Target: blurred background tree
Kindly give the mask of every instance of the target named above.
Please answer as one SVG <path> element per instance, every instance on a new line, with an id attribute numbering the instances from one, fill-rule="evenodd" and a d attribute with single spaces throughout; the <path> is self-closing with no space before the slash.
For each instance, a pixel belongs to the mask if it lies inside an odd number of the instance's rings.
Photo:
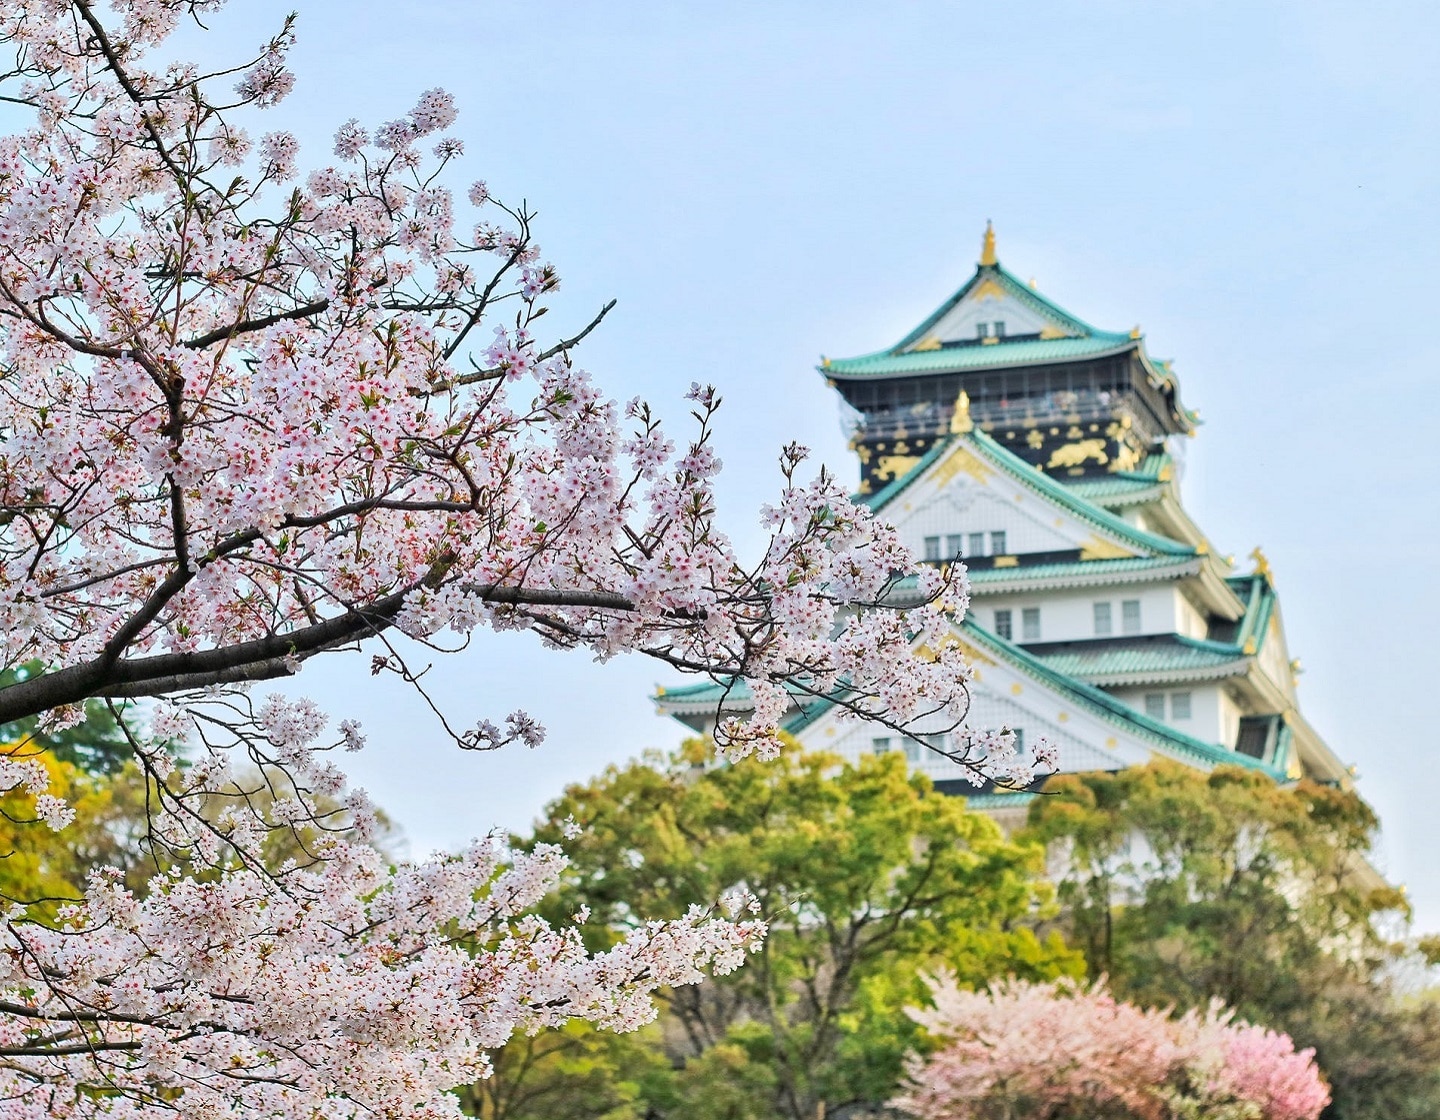
<path id="1" fill-rule="evenodd" d="M 1411 947 L 1386 935 L 1402 926 L 1408 910 L 1402 893 L 1384 883 L 1368 864 L 1378 825 L 1374 812 L 1356 794 L 1306 781 L 1282 788 L 1258 773 L 1226 766 L 1205 775 L 1175 764 L 1158 763 L 1117 772 L 1059 776 L 1033 804 L 1028 827 L 1016 838 L 1045 844 L 1062 911 L 1055 925 L 1084 952 L 1091 977 L 1108 976 L 1115 994 L 1145 1006 L 1202 1007 L 1218 996 L 1245 1018 L 1290 1034 L 1299 1047 L 1314 1047 L 1334 1097 L 1324 1116 L 1340 1120 L 1412 1120 L 1440 1116 L 1440 1003 L 1407 993 L 1398 978 L 1420 968 Z"/>
<path id="2" fill-rule="evenodd" d="M 524 1087 L 564 1079 L 559 1068 L 581 1051 L 538 1056 L 529 1042 L 512 1043 L 500 1053 L 495 1079 L 471 1092 L 468 1107 L 491 1120 L 643 1115 L 721 1120 L 800 1119 L 877 1108 L 896 1091 L 904 1054 L 925 1040 L 903 1008 L 924 998 L 923 973 L 943 965 L 975 985 L 1006 974 L 1041 980 L 1082 973 L 1085 962 L 1054 933 L 1038 938 L 1033 926 L 1054 913 L 1054 896 L 1041 877 L 1044 853 L 1039 843 L 1008 841 L 991 819 L 965 810 L 963 801 L 936 793 L 926 777 L 909 773 L 899 752 L 845 763 L 835 756 L 787 751 L 778 761 L 713 765 L 713 747 L 697 739 L 672 758 L 649 757 L 569 789 L 548 810 L 530 843 L 563 843 L 573 862 L 552 917 L 589 911 L 584 931 L 593 948 L 611 944 L 643 916 L 668 918 L 742 885 L 757 897 L 771 930 L 760 951 L 732 975 L 669 993 L 644 1063 L 626 1055 L 625 1074 L 634 1089 L 584 1090 L 594 1070 L 571 1076 L 563 1113 L 553 1109 L 562 1092 L 528 1093 Z M 531 1046 L 523 1063 L 511 1049 Z M 584 831 L 567 840 L 573 819 Z M 495 1101 L 516 1102 L 502 1113 Z"/>

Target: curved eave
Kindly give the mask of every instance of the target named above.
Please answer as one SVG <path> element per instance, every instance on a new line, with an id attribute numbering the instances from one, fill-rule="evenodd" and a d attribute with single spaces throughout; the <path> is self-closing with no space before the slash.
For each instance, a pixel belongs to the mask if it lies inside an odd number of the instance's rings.
<path id="1" fill-rule="evenodd" d="M 1150 357 L 1144 346 L 1143 335 L 1137 344 L 1139 357 L 1151 383 L 1166 399 L 1172 411 L 1172 416 L 1184 434 L 1193 435 L 1200 421 L 1198 413 L 1185 407 L 1180 399 L 1178 380 L 1170 370 L 1168 362 L 1157 362 Z"/>
<path id="2" fill-rule="evenodd" d="M 1038 571 L 1027 577 L 1025 567 L 1009 569 L 990 569 L 969 573 L 973 594 L 1000 594 L 1016 592 L 1031 592 L 1185 579 L 1200 574 L 1202 561 L 1199 557 L 1184 559 L 1172 564 L 1122 567 L 1103 560 L 1077 563 L 1073 571 L 1047 574 Z"/>
<path id="3" fill-rule="evenodd" d="M 1319 734 L 1297 710 L 1292 708 L 1285 713 L 1284 719 L 1291 728 L 1294 736 L 1293 743 L 1302 769 L 1308 777 L 1333 782 L 1346 789 L 1353 789 L 1352 768 L 1347 766 L 1324 741 Z"/>
<path id="4" fill-rule="evenodd" d="M 846 359 L 826 359 L 816 368 L 824 376 L 833 381 L 875 381 L 916 375 L 975 374 L 1010 368 L 1056 365 L 1121 355 L 1139 346 L 1139 342 L 1126 335 L 1101 335 L 1093 338 L 1066 338 L 1050 340 L 1021 339 L 984 346 L 965 345 L 944 349 L 898 353 L 888 350 Z"/>
<path id="5" fill-rule="evenodd" d="M 1017 791 L 1015 792 L 996 792 L 959 795 L 965 800 L 966 808 L 982 812 L 992 812 L 1005 809 L 1026 810 L 1041 795 L 1033 792 Z"/>
<path id="6" fill-rule="evenodd" d="M 1038 658 L 1019 647 L 967 620 L 962 626 L 967 635 L 1044 685 L 1066 694 L 1071 700 L 1160 748 L 1163 752 L 1183 761 L 1200 762 L 1208 766 L 1231 764 L 1258 770 L 1278 779 L 1284 774 L 1271 765 L 1230 750 L 1219 744 L 1208 743 L 1170 728 L 1111 696 L 1096 686 L 1051 670 Z"/>
<path id="7" fill-rule="evenodd" d="M 1196 682 L 1208 682 L 1244 676 L 1250 672 L 1251 658 L 1240 657 L 1232 661 L 1207 667 L 1090 674 L 1077 671 L 1074 675 L 1092 685 L 1103 688 L 1152 685 L 1169 685 Z"/>
<path id="8" fill-rule="evenodd" d="M 1165 488 L 1168 484 L 1157 484 L 1127 489 L 1115 489 L 1108 493 L 1092 494 L 1079 493 L 1086 500 L 1099 507 L 1108 510 L 1113 510 L 1139 505 L 1147 505 L 1160 500 L 1165 496 Z"/>

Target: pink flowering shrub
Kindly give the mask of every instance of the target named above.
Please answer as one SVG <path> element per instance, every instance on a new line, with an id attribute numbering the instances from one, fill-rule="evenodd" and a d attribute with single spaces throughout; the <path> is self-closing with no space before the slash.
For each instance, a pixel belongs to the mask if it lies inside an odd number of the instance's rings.
<path id="1" fill-rule="evenodd" d="M 1192 1012 L 1178 1018 L 1163 1010 L 1143 1009 L 1114 999 L 1100 983 L 1088 988 L 1064 982 L 1041 984 L 1010 981 L 983 992 L 965 991 L 943 976 L 932 983 L 933 1008 L 913 1010 L 912 1014 L 940 1043 L 929 1057 L 912 1056 L 907 1064 L 908 1086 L 893 1105 L 922 1120 L 1233 1120 L 1316 1120 L 1330 1096 L 1308 1050 L 1296 1053 L 1290 1037 L 1232 1021 L 1232 1015 L 1217 1004 L 1202 1015 Z"/>
<path id="2" fill-rule="evenodd" d="M 1257 1104 L 1261 1118 L 1281 1120 L 1307 1120 L 1318 1115 L 1329 1100 L 1329 1094 L 1315 1069 L 1312 1050 L 1297 1052 L 1290 1036 L 1244 1023 L 1224 1026 L 1220 1042 L 1221 1060 L 1211 1083 L 1218 1093 Z"/>
<path id="3" fill-rule="evenodd" d="M 173 58 L 167 40 L 180 22 L 219 19 L 224 0 L 0 0 L 0 93 L 18 130 L 0 142 L 0 669 L 39 664 L 0 690 L 0 726 L 36 717 L 49 730 L 76 724 L 88 699 L 109 703 L 149 784 L 147 832 L 158 875 L 137 895 L 102 868 L 54 926 L 13 900 L 0 917 L 0 1110 L 5 1117 L 454 1117 L 450 1088 L 485 1075 L 487 1048 L 578 1016 L 622 1030 L 647 1020 L 653 991 L 735 967 L 764 931 L 741 897 L 647 926 L 607 953 L 587 953 L 574 927 L 551 927 L 531 912 L 565 865 L 558 848 L 516 858 L 491 842 L 416 866 L 389 869 L 365 844 L 375 813 L 331 759 L 364 744 L 363 731 L 306 703 L 251 696 L 252 685 L 296 673 L 312 656 L 371 642 L 374 668 L 424 687 L 389 640 L 397 631 L 440 651 L 489 630 L 525 629 L 549 647 L 640 653 L 682 670 L 748 684 L 754 712 L 723 721 L 716 736 L 733 755 L 775 752 L 789 697 L 825 698 L 902 731 L 922 718 L 964 719 L 968 670 L 944 636 L 966 597 L 962 573 L 948 587 L 824 472 L 802 480 L 803 447 L 782 451 L 779 498 L 761 512 L 769 546 L 743 560 L 714 522 L 713 388 L 691 385 L 689 438 L 673 439 L 647 403 L 610 401 L 574 359 L 575 347 L 602 318 L 547 345 L 536 332 L 560 277 L 533 241 L 530 212 L 497 201 L 482 181 L 457 194 L 450 181 L 464 154 L 453 99 L 436 89 L 388 124 L 342 123 L 330 156 L 306 171 L 296 137 L 259 119 L 290 92 L 291 23 L 239 64 L 210 72 Z M 1004 732 L 961 736 L 954 754 L 976 777 L 1029 782 L 1034 761 Z M 71 814 L 18 743 L 0 761 L 0 788 L 31 800 L 36 826 L 64 830 Z M 462 750 L 540 743 L 544 728 L 525 712 L 458 725 L 438 720 Z M 931 603 L 902 611 L 886 606 L 894 582 L 915 573 Z M 288 829 L 306 860 L 270 865 L 265 840 Z"/>

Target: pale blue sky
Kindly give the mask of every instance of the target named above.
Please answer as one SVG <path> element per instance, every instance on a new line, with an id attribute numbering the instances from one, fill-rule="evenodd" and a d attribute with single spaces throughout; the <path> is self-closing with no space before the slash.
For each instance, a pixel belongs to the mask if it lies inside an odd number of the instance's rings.
<path id="1" fill-rule="evenodd" d="M 406 110 L 421 90 L 440 84 L 459 96 L 467 175 L 540 210 L 539 239 L 567 282 L 550 323 L 567 331 L 613 295 L 621 304 L 582 356 L 614 396 L 646 395 L 673 416 L 691 379 L 722 387 L 723 514 L 737 540 L 758 540 L 753 511 L 774 491 L 773 452 L 794 437 L 853 479 L 832 396 L 812 367 L 820 354 L 861 353 L 893 342 L 971 274 L 985 218 L 995 219 L 1001 262 L 1081 317 L 1110 330 L 1143 324 L 1152 354 L 1174 358 L 1186 401 L 1207 420 L 1188 450 L 1186 501 L 1219 548 L 1242 554 L 1263 543 L 1277 572 L 1292 650 L 1304 660 L 1303 706 L 1342 757 L 1355 763 L 1386 827 L 1382 866 L 1411 889 L 1423 928 L 1440 929 L 1440 812 L 1436 808 L 1437 456 L 1437 295 L 1440 6 L 1415 3 L 904 3 L 466 3 L 307 0 L 301 10 L 297 91 L 279 112 L 322 159 L 335 124 L 353 115 L 372 125 Z M 553 656 L 512 635 L 437 665 L 436 688 L 463 723 L 525 706 L 552 730 L 539 751 L 463 757 L 447 746 L 404 688 L 371 680 L 353 658 L 309 668 L 298 683 L 334 711 L 364 717 L 373 743 L 352 770 L 403 823 L 418 854 L 500 824 L 521 827 L 560 786 L 678 733 L 652 714 L 647 696 L 664 673 L 637 658 L 595 667 L 582 655 Z M 251 0 L 216 26 L 247 45 L 291 5 Z"/>

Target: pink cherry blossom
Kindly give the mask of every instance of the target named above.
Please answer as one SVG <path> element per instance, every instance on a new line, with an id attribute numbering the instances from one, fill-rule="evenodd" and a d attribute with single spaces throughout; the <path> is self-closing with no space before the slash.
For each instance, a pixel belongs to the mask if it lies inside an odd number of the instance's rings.
<path id="1" fill-rule="evenodd" d="M 446 175 L 463 154 L 450 95 L 431 89 L 408 114 L 374 127 L 349 120 L 334 134 L 333 161 L 306 168 L 297 138 L 261 113 L 291 91 L 292 25 L 214 74 L 172 59 L 169 37 L 181 22 L 220 9 L 224 0 L 0 0 L 0 40 L 14 57 L 0 77 L 15 113 L 34 112 L 0 149 L 0 666 L 39 662 L 44 670 L 0 690 L 0 724 L 36 715 L 51 729 L 79 722 L 87 698 L 111 703 L 151 788 L 148 842 L 165 869 L 139 894 L 97 869 L 84 896 L 52 926 L 15 907 L 0 931 L 0 1091 L 5 1116 L 453 1117 L 452 1087 L 485 1074 L 488 1048 L 574 1017 L 625 1030 L 652 1016 L 651 992 L 737 966 L 764 930 L 744 898 L 647 926 L 607 953 L 587 953 L 574 927 L 550 927 L 532 912 L 565 863 L 556 848 L 518 857 L 489 840 L 461 854 L 390 869 L 366 845 L 380 827 L 368 795 L 349 788 L 333 755 L 364 746 L 363 731 L 304 702 L 252 696 L 255 684 L 295 674 L 314 655 L 370 642 L 374 669 L 425 686 L 387 641 L 394 629 L 435 647 L 488 630 L 527 630 L 548 647 L 646 655 L 678 670 L 749 683 L 754 713 L 722 723 L 718 738 L 733 756 L 776 751 L 792 688 L 903 731 L 917 720 L 965 719 L 968 671 L 946 636 L 967 585 L 920 572 L 929 605 L 895 611 L 888 592 L 916 566 L 897 536 L 824 472 L 803 480 L 804 448 L 781 452 L 779 497 L 762 514 L 769 544 L 752 559 L 738 554 L 715 521 L 714 387 L 691 385 L 689 432 L 667 432 L 644 402 L 621 410 L 575 361 L 576 347 L 606 314 L 548 343 L 535 330 L 560 276 L 539 254 L 528 209 L 507 206 L 476 181 L 463 216 Z M 69 812 L 23 744 L 0 758 L 0 788 L 33 799 L 36 827 L 65 828 Z M 544 729 L 526 712 L 454 725 L 437 709 L 437 726 L 467 750 L 540 743 Z M 1005 730 L 967 735 L 959 758 L 975 775 L 1025 782 L 1033 770 Z M 272 867 L 265 841 L 284 832 L 307 857 Z"/>
<path id="2" fill-rule="evenodd" d="M 908 1087 L 893 1105 L 920 1120 L 980 1120 L 997 1115 L 1054 1116 L 1118 1114 L 1144 1120 L 1166 1120 L 1178 1116 L 1242 1116 L 1257 1120 L 1315 1120 L 1331 1098 L 1308 1050 L 1296 1053 L 1290 1037 L 1235 1021 L 1222 1005 L 1176 1017 L 1165 1009 L 1145 1009 L 1114 999 L 1100 982 L 1088 988 L 1069 982 L 1037 984 L 1011 980 L 981 992 L 963 990 L 947 975 L 931 981 L 932 1007 L 911 1012 L 940 1044 L 932 1055 L 908 1060 Z"/>

